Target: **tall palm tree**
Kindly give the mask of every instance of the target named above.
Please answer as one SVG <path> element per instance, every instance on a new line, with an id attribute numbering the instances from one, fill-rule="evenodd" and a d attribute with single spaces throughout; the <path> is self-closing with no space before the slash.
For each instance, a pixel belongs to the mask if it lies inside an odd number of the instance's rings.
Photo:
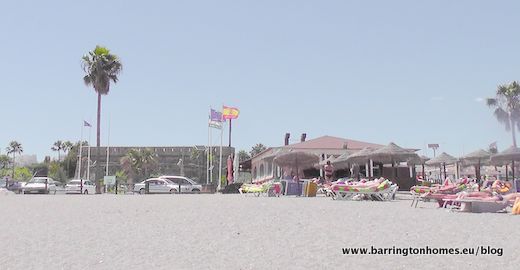
<path id="1" fill-rule="evenodd" d="M 516 134 L 515 130 L 516 128 L 520 130 L 520 84 L 516 81 L 506 84 L 500 85 L 497 87 L 496 96 L 495 98 L 488 98 L 486 103 L 490 108 L 494 109 L 494 114 L 497 120 L 501 123 L 505 125 L 506 131 L 511 131 L 513 143 L 515 147 L 517 146 L 516 139 Z"/>
<path id="2" fill-rule="evenodd" d="M 14 179 L 15 171 L 15 157 L 17 153 L 19 154 L 23 153 L 23 149 L 22 144 L 16 141 L 11 141 L 8 147 L 6 147 L 7 154 L 13 154 L 12 164 L 13 163 L 12 169 L 13 169 L 12 176 Z"/>
<path id="3" fill-rule="evenodd" d="M 97 45 L 95 49 L 82 57 L 82 63 L 83 69 L 86 74 L 83 79 L 85 84 L 93 87 L 98 96 L 97 105 L 97 130 L 96 134 L 97 138 L 96 149 L 96 161 L 100 156 L 100 137 L 101 139 L 100 130 L 101 108 L 101 96 L 109 94 L 110 82 L 117 83 L 119 74 L 121 71 L 123 66 L 120 60 L 116 55 L 111 53 L 107 48 Z M 99 173 L 99 162 L 96 162 L 95 170 L 95 174 L 98 179 Z M 101 193 L 100 187 L 101 187 L 99 178 L 96 187 L 96 193 Z"/>
<path id="4" fill-rule="evenodd" d="M 97 45 L 95 49 L 82 57 L 83 64 L 82 62 L 83 69 L 86 74 L 83 79 L 85 84 L 93 87 L 98 96 L 97 107 L 97 142 L 96 146 L 100 148 L 100 127 L 101 105 L 101 96 L 109 93 L 111 82 L 116 83 L 118 82 L 118 76 L 122 69 L 122 64 L 119 58 L 114 54 L 110 53 L 110 50 L 104 47 Z"/>
<path id="5" fill-rule="evenodd" d="M 51 148 L 52 151 L 57 151 L 58 153 L 58 161 L 60 161 L 61 160 L 60 151 L 62 151 L 64 148 L 63 142 L 60 140 L 59 140 L 55 142 Z"/>

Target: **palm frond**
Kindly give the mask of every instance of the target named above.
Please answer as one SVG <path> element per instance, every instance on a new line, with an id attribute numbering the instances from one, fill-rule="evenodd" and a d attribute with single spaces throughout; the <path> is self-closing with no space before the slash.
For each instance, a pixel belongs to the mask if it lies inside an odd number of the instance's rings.
<path id="1" fill-rule="evenodd" d="M 499 104 L 498 103 L 497 99 L 493 98 L 487 98 L 486 101 L 487 106 L 491 107 L 495 107 Z"/>
<path id="2" fill-rule="evenodd" d="M 494 112 L 494 115 L 497 120 L 501 123 L 504 124 L 507 131 L 510 131 L 511 127 L 510 118 L 509 114 L 504 110 L 501 108 L 496 108 Z"/>

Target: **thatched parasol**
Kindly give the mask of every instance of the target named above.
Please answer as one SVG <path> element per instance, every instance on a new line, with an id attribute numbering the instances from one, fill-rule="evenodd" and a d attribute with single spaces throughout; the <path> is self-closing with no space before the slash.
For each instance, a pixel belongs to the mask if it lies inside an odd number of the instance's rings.
<path id="1" fill-rule="evenodd" d="M 369 160 L 370 160 L 370 154 L 376 150 L 376 149 L 369 147 L 365 147 L 365 148 L 346 157 L 345 160 L 346 161 L 350 163 L 355 163 L 357 164 L 362 163 L 362 164 Z"/>
<path id="2" fill-rule="evenodd" d="M 514 176 L 514 172 L 515 161 L 519 161 L 520 159 L 520 148 L 514 147 L 516 146 L 511 146 L 511 147 L 497 154 L 491 156 L 491 162 L 494 163 L 507 163 L 511 162 L 512 174 L 513 183 L 515 192 L 517 190 L 516 183 Z M 507 174 L 507 165 L 506 167 L 506 181 L 508 177 Z"/>
<path id="3" fill-rule="evenodd" d="M 458 159 L 444 152 L 438 156 L 426 162 L 425 164 L 431 166 L 439 166 L 444 168 L 444 178 L 446 178 L 446 165 L 453 164 L 457 163 Z"/>
<path id="4" fill-rule="evenodd" d="M 475 173 L 476 177 L 479 181 L 481 180 L 481 176 L 480 172 L 482 163 L 484 161 L 488 161 L 491 155 L 491 153 L 481 149 L 478 150 L 473 152 L 466 155 L 462 157 L 461 158 L 462 161 L 473 165 L 475 166 Z"/>
<path id="5" fill-rule="evenodd" d="M 307 152 L 301 151 L 291 150 L 288 152 L 282 153 L 274 158 L 273 162 L 279 166 L 283 166 L 288 167 L 295 168 L 298 175 L 300 168 L 306 168 L 313 167 L 319 160 L 319 156 L 315 154 Z"/>
<path id="6" fill-rule="evenodd" d="M 425 165 L 426 161 L 430 160 L 430 158 L 422 155 L 421 156 L 410 158 L 407 162 L 409 166 L 420 165 L 422 166 L 422 179 L 425 180 L 426 180 L 425 171 Z"/>
<path id="7" fill-rule="evenodd" d="M 318 163 L 319 167 L 324 166 L 326 165 L 329 160 L 332 164 L 333 162 L 336 158 L 335 156 L 331 156 Z"/>
<path id="8" fill-rule="evenodd" d="M 367 156 L 375 162 L 387 163 L 391 163 L 393 168 L 396 162 L 407 161 L 411 159 L 415 159 L 419 156 L 414 152 L 416 151 L 403 148 L 399 146 L 392 142 L 391 143 L 372 152 Z M 395 175 L 396 179 L 398 177 L 396 169 Z"/>

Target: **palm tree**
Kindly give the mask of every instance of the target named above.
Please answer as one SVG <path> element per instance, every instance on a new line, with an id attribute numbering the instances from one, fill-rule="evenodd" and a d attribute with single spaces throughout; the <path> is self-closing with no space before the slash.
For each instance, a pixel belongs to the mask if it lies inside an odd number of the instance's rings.
<path id="1" fill-rule="evenodd" d="M 64 148 L 63 142 L 60 140 L 59 140 L 55 142 L 51 148 L 52 151 L 57 151 L 58 153 L 58 161 L 60 161 L 61 160 L 60 151 L 62 151 Z"/>
<path id="2" fill-rule="evenodd" d="M 144 178 L 149 177 L 149 175 L 157 166 L 156 154 L 152 151 L 148 149 L 141 150 L 135 149 L 130 149 L 125 156 L 121 157 L 120 163 L 125 174 L 128 176 L 129 184 L 133 184 L 134 178 Z"/>
<path id="3" fill-rule="evenodd" d="M 516 81 L 507 84 L 499 85 L 496 92 L 496 98 L 487 98 L 487 104 L 489 107 L 494 109 L 494 114 L 496 118 L 499 122 L 504 124 L 506 131 L 511 131 L 512 135 L 513 144 L 515 147 L 517 146 L 515 128 L 520 129 L 520 84 Z"/>
<path id="4" fill-rule="evenodd" d="M 70 153 L 70 152 L 73 148 L 73 143 L 69 141 L 66 141 L 62 143 L 62 151 L 66 154 Z M 66 169 L 67 173 L 67 177 L 69 177 L 69 176 L 70 158 L 66 158 L 68 157 L 64 158 L 67 160 L 67 167 Z"/>
<path id="5" fill-rule="evenodd" d="M 111 82 L 118 83 L 118 76 L 122 69 L 122 64 L 119 58 L 115 54 L 111 54 L 107 48 L 97 45 L 95 49 L 82 57 L 83 65 L 82 63 L 83 69 L 86 74 L 83 79 L 85 84 L 93 87 L 98 96 L 97 107 L 97 142 L 96 146 L 100 148 L 100 127 L 101 105 L 101 96 L 109 93 Z"/>
<path id="6" fill-rule="evenodd" d="M 19 154 L 23 153 L 23 148 L 21 144 L 19 142 L 15 141 L 11 141 L 8 147 L 6 147 L 7 154 L 13 154 L 12 164 L 13 162 L 12 170 L 13 168 L 12 176 L 14 179 L 15 171 L 15 156 L 17 153 Z"/>

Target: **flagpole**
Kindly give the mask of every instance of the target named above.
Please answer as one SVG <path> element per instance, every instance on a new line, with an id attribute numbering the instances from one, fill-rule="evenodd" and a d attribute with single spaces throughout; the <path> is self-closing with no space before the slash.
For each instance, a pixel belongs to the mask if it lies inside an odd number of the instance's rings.
<path id="1" fill-rule="evenodd" d="M 220 189 L 222 180 L 222 156 L 223 138 L 223 128 L 221 125 L 220 132 L 220 150 L 219 165 L 219 169 L 218 190 Z"/>
<path id="2" fill-rule="evenodd" d="M 88 156 L 87 165 L 87 180 L 90 180 L 90 164 L 91 148 L 91 128 L 89 125 L 89 136 L 88 151 L 87 158 Z"/>
<path id="3" fill-rule="evenodd" d="M 212 131 L 210 126 L 209 141 L 210 139 L 209 150 L 209 178 L 211 183 L 213 183 L 213 173 L 212 175 L 213 167 L 213 163 L 212 146 Z M 209 124 L 208 125 L 209 127 Z"/>
<path id="4" fill-rule="evenodd" d="M 229 147 L 231 147 L 231 139 L 232 123 L 232 119 L 229 119 Z"/>
<path id="5" fill-rule="evenodd" d="M 79 163 L 78 178 L 81 179 L 82 179 L 81 174 L 82 158 L 82 146 L 83 134 L 84 122 L 81 127 L 81 136 L 79 146 Z"/>
<path id="6" fill-rule="evenodd" d="M 110 139 L 110 120 L 109 118 L 108 133 L 107 143 L 106 154 L 106 176 L 108 176 L 109 168 L 109 155 Z"/>
<path id="7" fill-rule="evenodd" d="M 207 165 L 206 176 L 207 174 L 206 183 L 208 186 L 209 182 L 209 154 L 210 136 L 210 130 L 209 121 L 207 125 L 208 129 L 208 143 L 206 149 L 207 161 Z"/>

